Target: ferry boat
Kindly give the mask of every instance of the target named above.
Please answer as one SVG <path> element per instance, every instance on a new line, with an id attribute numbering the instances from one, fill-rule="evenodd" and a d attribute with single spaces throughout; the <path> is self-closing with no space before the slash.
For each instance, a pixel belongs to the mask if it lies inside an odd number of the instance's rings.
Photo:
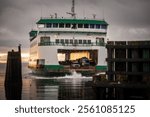
<path id="1" fill-rule="evenodd" d="M 104 19 L 102 20 L 96 19 L 95 15 L 93 15 L 93 19 L 89 19 L 85 18 L 82 19 L 76 18 L 75 7 L 75 2 L 76 1 L 72 0 L 72 4 L 71 13 L 70 11 L 71 18 L 59 18 L 56 13 L 54 17 L 46 18 L 42 18 L 37 21 L 37 29 L 35 30 L 31 30 L 29 34 L 30 36 L 30 51 L 29 68 L 31 68 L 32 69 L 34 73 L 42 74 L 46 74 L 50 75 L 54 74 L 58 75 L 59 74 L 64 74 L 69 73 L 73 70 L 74 70 L 83 74 L 94 73 L 98 71 L 106 71 L 107 68 L 106 59 L 107 52 L 105 47 L 107 31 L 108 24 Z"/>

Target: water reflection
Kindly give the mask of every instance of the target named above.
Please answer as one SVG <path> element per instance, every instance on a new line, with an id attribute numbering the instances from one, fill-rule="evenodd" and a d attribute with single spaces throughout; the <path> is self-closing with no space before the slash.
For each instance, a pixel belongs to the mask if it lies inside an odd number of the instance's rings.
<path id="1" fill-rule="evenodd" d="M 93 81 L 91 77 L 81 77 L 81 75 L 76 73 L 71 76 L 59 77 L 54 78 L 48 77 L 40 77 L 34 76 L 30 74 L 26 74 L 23 78 L 22 93 L 19 93 L 21 91 L 16 91 L 15 93 L 15 87 L 14 90 L 11 88 L 6 92 L 11 92 L 11 96 L 13 94 L 18 97 L 20 97 L 20 95 L 19 94 L 21 94 L 21 99 L 24 100 L 72 100 L 82 100 L 82 99 L 86 100 L 97 99 L 94 97 L 96 97 L 94 92 L 91 86 L 87 85 L 88 80 L 89 81 Z M 4 83 L 4 76 L 0 76 L 0 99 L 6 99 Z M 17 88 L 17 90 L 20 89 L 22 88 Z M 18 94 L 16 94 L 17 92 Z M 8 97 L 7 99 L 9 99 Z"/>
<path id="2" fill-rule="evenodd" d="M 63 100 L 73 100 L 90 99 L 95 99 L 94 93 L 92 96 L 93 91 L 91 86 L 87 86 L 85 85 L 87 81 L 91 81 L 91 78 L 55 78 L 53 79 L 32 79 L 29 84 L 30 84 L 30 90 L 23 91 L 24 95 L 26 95 L 30 96 L 29 99 L 36 99 L 45 100 L 43 99 L 50 100 L 58 100 L 56 99 Z M 24 87 L 26 90 L 27 88 L 26 86 L 26 88 Z"/>

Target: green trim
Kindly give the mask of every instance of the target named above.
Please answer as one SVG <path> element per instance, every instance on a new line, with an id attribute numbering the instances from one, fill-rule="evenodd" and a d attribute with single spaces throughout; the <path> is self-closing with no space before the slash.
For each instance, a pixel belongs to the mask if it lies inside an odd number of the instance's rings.
<path id="1" fill-rule="evenodd" d="M 34 40 L 38 33 L 38 32 L 39 31 L 33 30 L 29 32 L 30 37 L 30 41 Z"/>
<path id="2" fill-rule="evenodd" d="M 91 32 L 77 31 L 39 31 L 39 34 L 42 33 L 40 34 L 45 33 L 60 33 L 58 32 L 65 33 L 82 33 L 95 34 L 99 34 L 106 35 L 106 32 Z"/>
<path id="3" fill-rule="evenodd" d="M 107 70 L 107 66 L 96 66 L 96 70 L 101 70 L 106 71 Z"/>
<path id="4" fill-rule="evenodd" d="M 64 67 L 60 65 L 46 65 L 43 67 L 47 70 L 60 70 L 64 69 Z"/>
<path id="5" fill-rule="evenodd" d="M 81 19 L 41 19 L 36 23 L 39 24 L 53 23 L 65 23 L 78 24 L 101 24 L 108 25 L 108 23 L 106 21 L 102 20 L 95 20 Z"/>
<path id="6" fill-rule="evenodd" d="M 29 32 L 30 37 L 38 36 L 37 35 L 37 33 L 38 31 L 33 30 Z"/>

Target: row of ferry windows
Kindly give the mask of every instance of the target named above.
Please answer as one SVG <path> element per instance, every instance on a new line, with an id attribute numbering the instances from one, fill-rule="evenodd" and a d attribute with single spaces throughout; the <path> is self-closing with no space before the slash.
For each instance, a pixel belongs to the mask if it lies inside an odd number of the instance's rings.
<path id="1" fill-rule="evenodd" d="M 75 28 L 73 29 L 78 28 L 85 28 L 98 29 L 107 29 L 107 25 L 93 24 L 74 24 L 66 23 L 68 24 L 60 23 L 48 23 L 44 26 L 47 28 Z"/>
<path id="2" fill-rule="evenodd" d="M 80 40 L 74 39 L 76 40 L 70 39 L 57 39 L 56 38 L 55 43 L 60 43 L 73 44 L 91 44 L 91 40 Z M 49 43 L 50 41 L 50 37 L 41 37 L 40 42 L 43 43 Z"/>
<path id="3" fill-rule="evenodd" d="M 56 41 L 54 42 L 59 43 L 72 44 L 91 44 L 91 40 L 78 40 L 74 39 L 76 40 L 70 39 L 71 40 L 67 39 L 56 39 Z"/>
<path id="4" fill-rule="evenodd" d="M 73 44 L 73 43 L 80 44 L 91 44 L 91 40 L 86 40 L 78 39 L 80 40 L 74 39 L 75 40 L 71 39 L 57 39 L 56 38 L 55 43 L 63 43 L 70 44 L 68 43 Z M 50 37 L 41 37 L 40 40 L 41 43 L 49 43 L 50 41 Z M 101 38 L 97 37 L 96 39 L 96 43 L 103 42 L 104 42 L 104 38 Z"/>

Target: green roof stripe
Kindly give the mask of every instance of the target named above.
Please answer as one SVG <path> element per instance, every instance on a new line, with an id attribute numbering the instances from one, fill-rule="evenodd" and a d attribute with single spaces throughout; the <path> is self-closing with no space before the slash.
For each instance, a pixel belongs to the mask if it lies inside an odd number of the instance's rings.
<path id="1" fill-rule="evenodd" d="M 29 34 L 31 37 L 36 36 L 38 31 L 33 30 L 32 31 L 31 30 Z"/>
<path id="2" fill-rule="evenodd" d="M 95 20 L 81 19 L 41 19 L 36 23 L 39 24 L 53 23 L 70 23 L 74 24 L 72 23 L 79 24 L 103 24 L 108 25 L 108 23 L 106 21 L 102 20 Z"/>

